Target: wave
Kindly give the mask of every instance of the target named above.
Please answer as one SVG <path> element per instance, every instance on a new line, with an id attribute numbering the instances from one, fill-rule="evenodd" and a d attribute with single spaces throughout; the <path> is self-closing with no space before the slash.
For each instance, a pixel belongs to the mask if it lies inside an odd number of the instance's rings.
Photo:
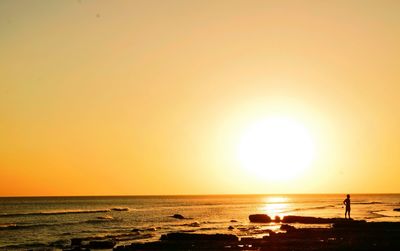
<path id="1" fill-rule="evenodd" d="M 112 207 L 114 208 L 106 209 L 85 210 L 67 210 L 53 211 L 49 211 L 21 213 L 0 214 L 0 218 L 13 217 L 33 216 L 50 215 L 54 215 L 75 214 L 81 214 L 100 213 L 104 213 L 114 211 L 130 211 L 130 208 L 124 207 Z"/>
<path id="2" fill-rule="evenodd" d="M 370 211 L 368 212 L 376 217 L 370 217 L 373 218 L 378 218 L 385 217 L 396 218 L 400 217 L 400 214 L 399 216 L 398 212 L 390 210 L 377 210 L 373 211 Z"/>
<path id="3" fill-rule="evenodd" d="M 12 230 L 29 229 L 47 227 L 51 227 L 68 226 L 72 225 L 89 224 L 98 224 L 108 222 L 117 222 L 124 221 L 120 218 L 116 218 L 105 216 L 103 217 L 99 217 L 95 219 L 85 220 L 86 221 L 73 222 L 53 223 L 43 223 L 33 224 L 21 225 L 14 223 L 0 224 L 0 231 L 3 230 Z"/>
<path id="4" fill-rule="evenodd" d="M 107 222 L 111 222 L 111 221 L 115 222 L 122 221 L 122 219 L 118 218 L 99 217 L 95 219 L 92 219 L 81 222 L 80 223 L 97 224 Z"/>
<path id="5" fill-rule="evenodd" d="M 71 210 L 51 211 L 35 212 L 21 213 L 1 214 L 0 213 L 0 218 L 15 217 L 32 216 L 51 215 L 55 215 L 74 214 L 81 214 L 98 213 L 102 213 L 109 212 L 113 209 L 102 209 L 98 210 Z"/>
<path id="6" fill-rule="evenodd" d="M 385 215 L 380 213 L 384 211 L 385 210 L 377 210 L 375 211 L 368 211 L 368 213 L 369 213 L 376 216 L 381 217 L 385 217 Z"/>
<path id="7" fill-rule="evenodd" d="M 1 223 L 0 225 L 0 229 L 5 228 L 7 228 L 12 227 L 17 225 L 14 223 Z"/>
<path id="8" fill-rule="evenodd" d="M 0 227 L 0 231 L 3 230 L 11 230 L 28 229 L 44 227 L 50 227 L 64 225 L 68 225 L 77 224 L 75 223 L 61 223 L 63 224 L 57 223 L 49 224 L 45 223 L 41 223 L 41 224 L 21 225 L 15 224 L 9 224 L 6 226 Z"/>
<path id="9" fill-rule="evenodd" d="M 334 205 L 328 205 L 324 206 L 320 206 L 310 207 L 296 208 L 281 212 L 283 213 L 287 213 L 297 211 L 312 210 L 325 209 L 329 208 L 333 208 L 336 206 Z"/>
<path id="10" fill-rule="evenodd" d="M 351 204 L 368 205 L 371 204 L 384 204 L 383 202 L 375 201 L 371 201 L 369 202 L 351 202 Z"/>
<path id="11" fill-rule="evenodd" d="M 14 245 L 0 246 L 0 250 L 6 250 L 4 251 L 11 250 L 28 250 L 37 249 L 41 250 L 42 247 L 44 251 L 45 250 L 47 250 L 44 248 L 48 247 L 48 245 L 44 243 L 31 243 L 29 244 L 20 244 Z"/>

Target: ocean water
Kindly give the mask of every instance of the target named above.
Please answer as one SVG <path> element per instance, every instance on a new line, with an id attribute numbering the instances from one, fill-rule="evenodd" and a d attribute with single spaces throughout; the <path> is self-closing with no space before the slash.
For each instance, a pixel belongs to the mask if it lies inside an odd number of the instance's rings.
<path id="1" fill-rule="evenodd" d="M 325 217 L 344 217 L 344 209 L 341 205 L 346 195 L 218 195 L 214 196 L 129 196 L 107 197 L 54 197 L 0 198 L 0 249 L 5 250 L 34 248 L 67 244 L 71 238 L 82 237 L 96 237 L 112 236 L 117 240 L 119 245 L 137 242 L 157 240 L 164 233 L 183 231 L 201 233 L 231 233 L 241 236 L 257 236 L 265 234 L 265 229 L 279 230 L 279 224 L 255 224 L 248 221 L 248 214 L 265 213 L 272 217 L 276 216 L 295 215 Z M 353 219 L 363 219 L 369 221 L 400 221 L 400 213 L 392 210 L 400 206 L 400 194 L 355 194 L 351 196 L 352 204 L 351 215 Z M 172 214 L 181 214 L 187 218 L 183 220 L 172 218 Z M 233 226 L 234 230 L 228 230 L 228 226 Z"/>

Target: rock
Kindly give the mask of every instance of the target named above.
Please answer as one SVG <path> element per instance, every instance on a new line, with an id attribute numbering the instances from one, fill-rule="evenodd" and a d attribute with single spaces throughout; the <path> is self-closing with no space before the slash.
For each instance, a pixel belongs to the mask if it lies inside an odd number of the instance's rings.
<path id="1" fill-rule="evenodd" d="M 131 233 L 132 232 L 139 233 L 140 231 L 140 230 L 136 228 L 137 229 L 132 229 Z"/>
<path id="2" fill-rule="evenodd" d="M 239 221 L 232 219 L 230 222 L 234 223 Z"/>
<path id="3" fill-rule="evenodd" d="M 394 211 L 400 211 L 400 208 L 395 208 Z"/>
<path id="4" fill-rule="evenodd" d="M 254 215 L 249 215 L 249 218 L 250 222 L 257 223 L 269 223 L 271 222 L 271 218 L 268 215 L 264 214 L 252 214 Z"/>
<path id="5" fill-rule="evenodd" d="M 112 220 L 113 218 L 113 217 L 109 215 L 104 215 L 106 216 L 100 216 L 96 217 L 97 219 L 106 220 Z"/>
<path id="6" fill-rule="evenodd" d="M 248 233 L 250 229 L 257 230 L 262 230 L 256 234 L 269 233 L 261 238 L 246 237 L 247 233 L 239 241 L 237 236 L 232 234 L 215 234 L 179 233 L 172 233 L 163 235 L 159 241 L 137 243 L 133 243 L 128 246 L 115 247 L 114 251 L 139 251 L 191 250 L 193 251 L 216 250 L 230 250 L 234 251 L 257 250 L 263 250 L 286 251 L 292 250 L 301 251 L 324 251 L 345 250 L 370 251 L 393 250 L 400 250 L 400 222 L 371 222 L 333 218 L 321 218 L 311 217 L 291 216 L 285 221 L 291 221 L 311 223 L 318 222 L 333 222 L 333 226 L 325 228 L 320 227 L 306 227 L 296 228 L 291 225 L 286 224 L 282 224 L 280 232 L 276 233 L 268 229 L 260 229 L 260 226 L 254 224 L 249 226 L 249 228 L 242 228 Z M 80 247 L 70 247 L 75 249 L 80 250 Z M 243 227 L 237 226 L 238 231 Z"/>
<path id="7" fill-rule="evenodd" d="M 90 241 L 87 247 L 91 249 L 109 249 L 113 248 L 116 244 L 117 243 L 113 240 L 93 240 L 95 241 Z"/>
<path id="8" fill-rule="evenodd" d="M 62 248 L 66 247 L 70 245 L 70 241 L 69 240 L 61 239 L 56 241 L 55 241 L 51 243 L 50 242 L 50 246 L 61 248 Z"/>
<path id="9" fill-rule="evenodd" d="M 264 235 L 262 239 L 265 239 L 263 240 L 267 239 L 272 236 L 276 235 L 277 233 L 276 234 L 273 230 L 269 229 L 266 229 L 261 232 L 266 233 L 268 233 L 268 235 Z"/>
<path id="10" fill-rule="evenodd" d="M 79 238 L 72 238 L 71 241 L 71 246 L 80 246 L 82 243 L 83 239 Z"/>
<path id="11" fill-rule="evenodd" d="M 281 222 L 281 218 L 279 216 L 275 216 L 274 221 L 275 222 Z"/>
<path id="12" fill-rule="evenodd" d="M 229 230 L 233 230 L 235 228 L 233 226 L 229 226 L 228 228 Z"/>
<path id="13" fill-rule="evenodd" d="M 381 231 L 383 230 L 388 231 L 392 231 L 392 230 L 400 232 L 400 222 L 376 222 L 356 221 L 345 221 L 341 222 L 338 222 L 333 224 L 333 228 L 336 229 L 343 229 L 359 231 Z"/>
<path id="14" fill-rule="evenodd" d="M 239 240 L 237 236 L 232 234 L 206 234 L 186 233 L 182 233 L 179 232 L 175 233 L 170 233 L 161 236 L 161 240 L 164 241 L 237 241 Z"/>
<path id="15" fill-rule="evenodd" d="M 230 234 L 207 234 L 185 233 L 174 233 L 163 235 L 159 241 L 137 243 L 133 243 L 128 246 L 115 247 L 114 251 L 151 251 L 184 250 L 200 251 L 209 250 L 230 250 L 234 251 L 257 250 L 263 250 L 286 251 L 292 250 L 301 251 L 333 251 L 337 250 L 370 251 L 393 250 L 400 250 L 400 222 L 372 222 L 343 220 L 333 224 L 333 227 L 321 228 L 322 227 L 310 228 L 306 227 L 296 228 L 289 225 L 283 224 L 281 229 L 287 231 L 275 233 L 271 230 L 263 230 L 269 235 L 265 235 L 261 238 L 248 237 L 244 236 L 239 241 L 237 236 Z M 258 229 L 259 226 L 253 225 L 254 229 Z M 240 225 L 237 229 L 241 229 Z"/>
<path id="16" fill-rule="evenodd" d="M 282 224 L 280 228 L 280 230 L 282 230 L 288 232 L 295 230 L 297 229 L 293 226 L 286 224 Z"/>
<path id="17" fill-rule="evenodd" d="M 156 227 L 151 227 L 146 229 L 148 231 L 156 231 L 157 230 Z"/>
<path id="18" fill-rule="evenodd" d="M 66 251 L 90 251 L 90 249 L 79 247 L 75 247 L 73 248 L 64 248 L 61 250 Z"/>
<path id="19" fill-rule="evenodd" d="M 114 207 L 116 208 L 111 208 L 112 211 L 129 211 L 129 208 L 128 208 Z"/>
<path id="20" fill-rule="evenodd" d="M 192 222 L 194 223 L 187 224 L 187 226 L 194 227 L 200 227 L 200 223 L 198 222 Z"/>
<path id="21" fill-rule="evenodd" d="M 257 241 L 257 239 L 253 237 L 241 237 L 241 242 L 246 243 L 251 243 Z"/>
<path id="22" fill-rule="evenodd" d="M 172 216 L 171 217 L 178 219 L 185 219 L 185 217 L 183 215 L 179 214 L 175 214 Z"/>
<path id="23" fill-rule="evenodd" d="M 287 215 L 289 216 L 284 216 L 281 222 L 284 223 L 294 223 L 313 224 L 323 224 L 338 223 L 346 221 L 352 221 L 352 219 L 334 218 L 321 218 L 317 217 L 301 216 L 295 216 Z"/>

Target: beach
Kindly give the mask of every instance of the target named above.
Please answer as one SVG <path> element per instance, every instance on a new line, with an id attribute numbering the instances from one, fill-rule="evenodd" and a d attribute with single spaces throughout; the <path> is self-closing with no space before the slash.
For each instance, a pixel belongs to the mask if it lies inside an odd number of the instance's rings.
<path id="1" fill-rule="evenodd" d="M 0 198 L 0 249 L 5 250 L 68 250 L 82 248 L 106 246 L 110 249 L 131 250 L 151 250 L 156 248 L 175 250 L 178 243 L 185 250 L 185 245 L 196 246 L 200 249 L 212 248 L 213 242 L 219 249 L 221 244 L 235 248 L 264 247 L 268 244 L 284 247 L 294 238 L 307 246 L 312 242 L 335 243 L 339 245 L 343 240 L 337 238 L 338 229 L 330 219 L 342 219 L 345 211 L 342 207 L 343 195 L 216 195 L 212 196 L 132 196 L 88 197 L 41 197 L 19 198 Z M 400 194 L 364 194 L 362 195 L 352 195 L 352 222 L 365 221 L 367 225 L 349 225 L 344 231 L 357 227 L 357 233 L 364 233 L 363 229 L 369 229 L 366 235 L 378 236 L 368 224 L 387 224 L 382 222 L 400 222 L 400 212 L 396 211 L 400 204 Z M 275 222 L 276 215 L 282 220 L 289 215 L 306 216 L 329 219 L 325 221 L 298 222 Z M 265 214 L 271 217 L 272 222 L 250 222 L 249 214 Z M 227 243 L 212 240 L 216 234 L 231 236 L 236 236 Z M 194 234 L 187 240 L 171 239 L 170 235 L 176 233 Z M 380 236 L 390 244 L 393 238 L 387 239 L 392 234 L 400 234 L 396 232 Z M 204 234 L 207 241 L 196 239 L 196 234 Z M 286 224 L 292 227 L 287 233 Z M 287 243 L 281 245 L 282 240 Z M 376 229 L 383 230 L 381 226 Z"/>
<path id="2" fill-rule="evenodd" d="M 198 1 L 177 0 L 127 1 L 87 0 L 55 1 L 0 0 L 0 251 L 87 251 L 91 250 L 118 251 L 206 250 L 321 251 L 345 250 L 356 251 L 400 251 L 400 45 L 400 1 L 389 1 L 241 0 Z"/>

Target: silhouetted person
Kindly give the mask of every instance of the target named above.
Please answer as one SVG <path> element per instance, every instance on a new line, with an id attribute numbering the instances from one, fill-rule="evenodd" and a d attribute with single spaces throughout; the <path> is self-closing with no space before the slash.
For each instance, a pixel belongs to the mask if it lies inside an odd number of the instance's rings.
<path id="1" fill-rule="evenodd" d="M 345 206 L 345 218 L 347 218 L 346 216 L 348 215 L 349 220 L 350 218 L 351 220 L 350 215 L 350 211 L 351 209 L 350 204 L 351 204 L 350 200 L 350 196 L 351 195 L 347 194 L 347 198 L 343 201 L 343 203 Z"/>

